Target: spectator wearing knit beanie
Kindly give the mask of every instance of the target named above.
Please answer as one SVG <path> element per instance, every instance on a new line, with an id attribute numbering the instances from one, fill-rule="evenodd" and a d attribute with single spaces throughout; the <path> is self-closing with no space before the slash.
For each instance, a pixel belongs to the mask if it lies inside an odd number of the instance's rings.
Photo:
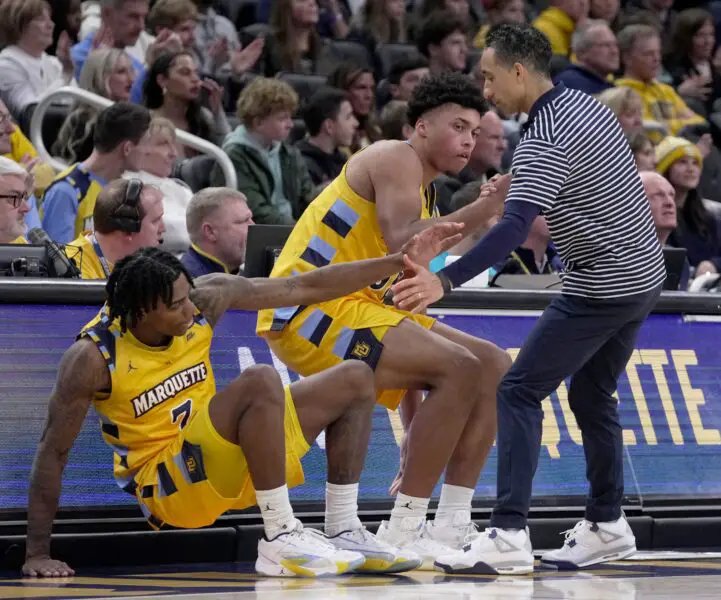
<path id="1" fill-rule="evenodd" d="M 668 136 L 656 147 L 656 170 L 668 180 L 674 188 L 676 205 L 678 213 L 678 228 L 670 235 L 668 245 L 686 248 L 691 266 L 696 268 L 696 276 L 706 273 L 721 273 L 721 222 L 716 204 L 711 201 L 704 201 L 697 189 L 699 185 L 702 165 L 702 156 L 697 146 L 683 138 Z"/>

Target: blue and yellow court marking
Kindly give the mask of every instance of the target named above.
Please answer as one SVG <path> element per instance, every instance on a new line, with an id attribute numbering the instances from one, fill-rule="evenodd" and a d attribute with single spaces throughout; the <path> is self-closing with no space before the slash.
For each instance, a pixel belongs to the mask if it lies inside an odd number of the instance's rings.
<path id="1" fill-rule="evenodd" d="M 416 572 L 401 575 L 379 576 L 354 575 L 320 580 L 298 579 L 271 579 L 259 577 L 253 573 L 251 563 L 229 564 L 192 564 L 139 568 L 83 569 L 74 577 L 59 579 L 25 579 L 6 573 L 0 580 L 0 598 L 41 598 L 48 599 L 93 598 L 125 598 L 137 596 L 159 598 L 200 594 L 215 597 L 236 593 L 249 592 L 262 596 L 266 593 L 296 590 L 311 590 L 320 598 L 342 589 L 375 587 L 389 591 L 389 586 L 410 585 L 422 585 L 427 586 L 450 583 L 490 583 L 497 578 L 489 576 L 452 576 L 430 572 Z M 537 570 L 533 575 L 516 579 L 531 579 L 538 582 L 554 580 L 581 581 L 590 577 L 605 579 L 694 577 L 695 588 L 703 584 L 703 577 L 721 576 L 721 559 L 681 560 L 626 561 L 607 564 L 583 573 Z"/>

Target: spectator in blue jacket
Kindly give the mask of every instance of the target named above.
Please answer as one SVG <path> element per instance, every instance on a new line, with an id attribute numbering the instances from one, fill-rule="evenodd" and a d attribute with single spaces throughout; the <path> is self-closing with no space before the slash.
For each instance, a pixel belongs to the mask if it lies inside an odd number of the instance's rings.
<path id="1" fill-rule="evenodd" d="M 565 69 L 554 78 L 554 83 L 562 82 L 569 88 L 577 89 L 592 95 L 596 95 L 614 86 L 608 77 L 618 70 L 620 65 L 619 50 L 615 36 L 609 26 L 603 21 L 589 21 L 574 32 L 572 39 L 572 49 L 576 58 L 575 63 Z"/>

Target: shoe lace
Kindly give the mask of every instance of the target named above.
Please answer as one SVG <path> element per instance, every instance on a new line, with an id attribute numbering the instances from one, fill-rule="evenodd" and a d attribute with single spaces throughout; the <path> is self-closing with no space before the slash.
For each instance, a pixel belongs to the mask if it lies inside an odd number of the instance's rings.
<path id="1" fill-rule="evenodd" d="M 561 533 L 564 535 L 564 544 L 567 544 L 570 540 L 574 538 L 579 531 L 585 527 L 586 521 L 582 520 L 577 522 L 575 526 L 571 529 L 566 530 Z"/>
<path id="2" fill-rule="evenodd" d="M 479 526 L 475 523 L 472 522 L 467 526 L 464 538 L 464 544 L 467 544 L 473 542 L 473 540 L 477 539 L 481 534 L 478 527 Z"/>
<path id="3" fill-rule="evenodd" d="M 363 542 L 373 544 L 381 549 L 387 550 L 391 550 L 394 548 L 393 545 L 381 539 L 367 530 L 365 526 L 362 526 L 360 530 L 358 530 Z"/>
<path id="4" fill-rule="evenodd" d="M 311 528 L 305 528 L 299 520 L 291 535 L 296 535 L 303 536 L 307 538 L 311 538 L 318 543 L 329 548 L 334 548 L 333 544 L 328 540 L 327 536 L 318 530 Z"/>

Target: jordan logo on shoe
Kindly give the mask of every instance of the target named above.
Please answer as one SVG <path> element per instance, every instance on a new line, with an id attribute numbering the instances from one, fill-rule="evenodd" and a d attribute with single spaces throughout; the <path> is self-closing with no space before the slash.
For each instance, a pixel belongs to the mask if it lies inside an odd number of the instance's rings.
<path id="1" fill-rule="evenodd" d="M 570 539 L 567 543 L 567 545 L 571 548 L 575 547 L 576 546 L 576 542 L 575 539 Z"/>

